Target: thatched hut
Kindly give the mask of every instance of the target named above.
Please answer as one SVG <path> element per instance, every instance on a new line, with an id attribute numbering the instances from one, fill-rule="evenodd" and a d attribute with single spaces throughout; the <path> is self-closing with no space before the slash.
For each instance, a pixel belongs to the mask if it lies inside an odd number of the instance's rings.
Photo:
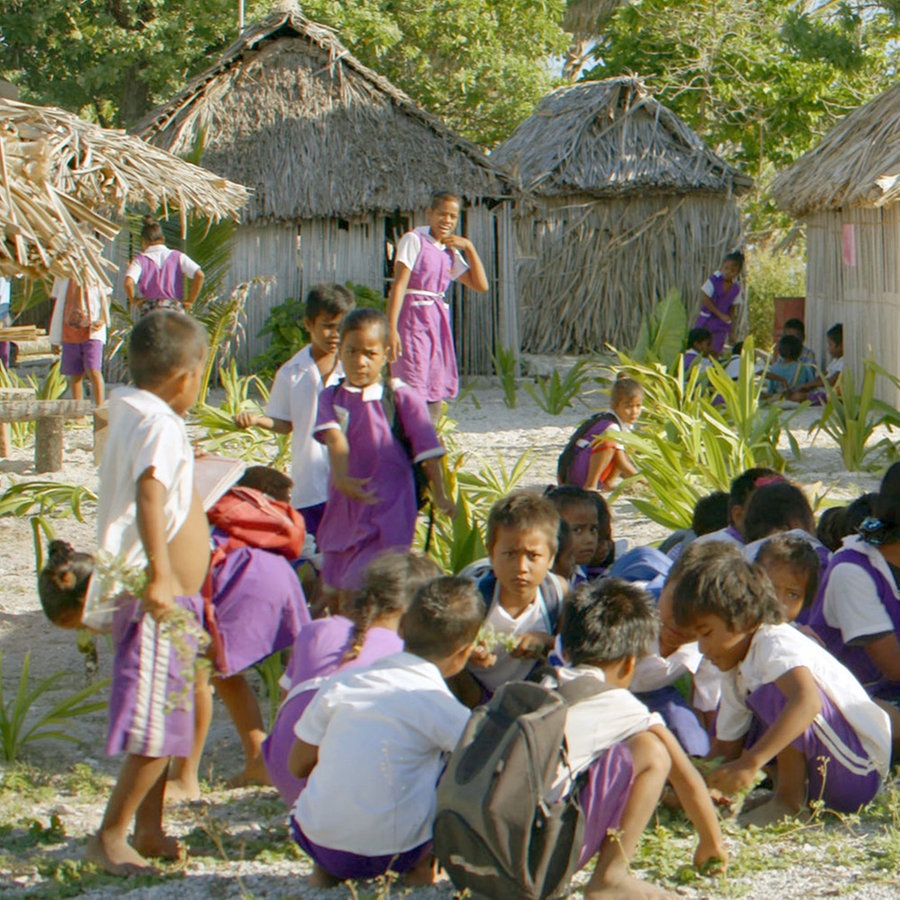
<path id="1" fill-rule="evenodd" d="M 384 292 L 390 279 L 392 250 L 398 235 L 414 224 L 421 224 L 431 191 L 450 188 L 464 196 L 467 206 L 462 227 L 478 248 L 491 281 L 490 295 L 465 298 L 466 289 L 456 286 L 454 319 L 463 372 L 488 371 L 493 344 L 516 342 L 511 222 L 508 184 L 480 149 L 419 108 L 408 96 L 354 58 L 329 29 L 305 18 L 293 5 L 247 28 L 216 64 L 192 80 L 178 95 L 138 124 L 137 132 L 153 143 L 177 154 L 187 154 L 202 141 L 202 163 L 253 190 L 239 227 L 232 256 L 230 284 L 258 275 L 275 275 L 278 284 L 272 295 L 252 304 L 248 312 L 249 356 L 263 348 L 255 338 L 272 306 L 290 297 L 300 298 L 310 284 L 323 280 L 352 281 Z"/>
<path id="2" fill-rule="evenodd" d="M 806 331 L 821 360 L 826 360 L 824 331 L 832 324 L 843 321 L 845 357 L 858 374 L 862 360 L 872 355 L 889 372 L 900 375 L 900 178 L 900 82 L 841 120 L 816 146 L 778 174 L 770 190 L 779 207 L 806 223 L 807 269 Z M 877 390 L 882 399 L 900 406 L 900 393 L 885 379 L 879 379 Z"/>
<path id="3" fill-rule="evenodd" d="M 741 223 L 735 198 L 752 184 L 712 152 L 679 118 L 656 101 L 638 78 L 623 77 L 560 88 L 543 98 L 534 112 L 490 157 L 532 195 L 517 215 L 518 281 L 523 348 L 532 352 L 591 351 L 608 342 L 624 347 L 635 340 L 643 313 L 653 308 L 673 287 L 679 289 L 693 313 L 698 305 L 699 287 L 725 254 L 740 245 Z"/>

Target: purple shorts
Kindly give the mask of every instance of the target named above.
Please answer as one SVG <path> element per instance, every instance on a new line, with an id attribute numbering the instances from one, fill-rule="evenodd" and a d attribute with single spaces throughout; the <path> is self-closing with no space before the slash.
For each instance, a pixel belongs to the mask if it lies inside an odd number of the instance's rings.
<path id="1" fill-rule="evenodd" d="M 193 693 L 185 677 L 187 669 L 192 669 L 190 661 L 179 660 L 177 649 L 153 619 L 141 611 L 139 601 L 131 600 L 115 611 L 111 633 L 116 650 L 112 666 L 112 683 L 109 702 L 109 728 L 106 749 L 108 756 L 125 751 L 134 755 L 156 758 L 172 756 L 185 757 L 191 753 L 194 734 L 194 706 Z M 202 623 L 203 598 L 199 595 L 175 598 L 175 603 Z"/>
<path id="2" fill-rule="evenodd" d="M 370 879 L 383 875 L 389 870 L 401 874 L 412 870 L 430 854 L 432 849 L 431 841 L 401 853 L 391 855 L 368 857 L 345 851 L 334 850 L 318 846 L 305 836 L 292 815 L 290 822 L 292 836 L 301 849 L 332 876 L 342 880 Z"/>
<path id="3" fill-rule="evenodd" d="M 826 694 L 820 690 L 821 709 L 820 716 L 790 745 L 805 755 L 807 762 L 808 796 L 810 800 L 822 800 L 827 808 L 840 812 L 855 812 L 874 798 L 881 784 L 881 778 L 868 757 L 856 733 L 843 715 Z M 786 698 L 776 684 L 772 683 L 763 685 L 747 697 L 746 704 L 755 716 L 748 747 L 766 730 L 770 728 L 784 709 Z M 824 721 L 824 728 L 816 724 L 820 718 Z"/>
<path id="4" fill-rule="evenodd" d="M 92 339 L 82 343 L 63 342 L 60 368 L 61 374 L 68 376 L 79 376 L 88 371 L 100 371 L 102 367 L 103 348 L 104 344 L 102 340 Z"/>
<path id="5" fill-rule="evenodd" d="M 587 780 L 581 790 L 580 799 L 585 819 L 585 828 L 582 849 L 577 868 L 582 869 L 601 848 L 610 830 L 618 828 L 633 785 L 634 773 L 633 757 L 625 742 L 613 744 L 591 763 L 587 771 Z"/>

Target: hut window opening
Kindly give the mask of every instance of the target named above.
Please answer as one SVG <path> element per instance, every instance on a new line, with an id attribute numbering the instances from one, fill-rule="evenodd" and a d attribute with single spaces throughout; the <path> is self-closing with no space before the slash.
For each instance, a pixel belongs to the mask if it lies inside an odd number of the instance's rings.
<path id="1" fill-rule="evenodd" d="M 402 214 L 398 209 L 384 218 L 384 248 L 383 275 L 385 279 L 385 293 L 389 292 L 389 285 L 393 278 L 393 271 L 396 249 L 400 239 L 411 227 L 411 220 L 408 215 Z"/>
<path id="2" fill-rule="evenodd" d="M 337 224 L 338 230 L 343 231 L 349 232 L 350 226 L 349 221 L 343 218 L 339 218 Z"/>

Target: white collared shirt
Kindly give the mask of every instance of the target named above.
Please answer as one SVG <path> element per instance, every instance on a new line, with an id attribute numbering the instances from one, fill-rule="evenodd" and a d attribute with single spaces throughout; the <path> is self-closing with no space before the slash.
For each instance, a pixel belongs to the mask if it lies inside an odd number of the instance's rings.
<path id="1" fill-rule="evenodd" d="M 437 666 L 420 657 L 403 651 L 383 659 L 366 668 L 335 675 L 322 686 L 294 729 L 297 738 L 318 748 L 318 761 L 292 813 L 308 839 L 323 847 L 369 856 L 389 855 L 409 850 L 431 840 L 436 801 L 436 786 L 443 766 L 444 754 L 454 749 L 468 721 L 469 711 L 450 692 Z"/>
<path id="2" fill-rule="evenodd" d="M 395 258 L 395 262 L 400 262 L 412 272 L 421 250 L 421 240 L 428 240 L 439 250 L 444 251 L 445 245 L 431 237 L 429 226 L 421 226 L 412 231 L 405 233 L 399 241 Z M 453 250 L 454 261 L 449 274 L 450 280 L 456 280 L 468 270 L 469 266 L 459 250 Z"/>

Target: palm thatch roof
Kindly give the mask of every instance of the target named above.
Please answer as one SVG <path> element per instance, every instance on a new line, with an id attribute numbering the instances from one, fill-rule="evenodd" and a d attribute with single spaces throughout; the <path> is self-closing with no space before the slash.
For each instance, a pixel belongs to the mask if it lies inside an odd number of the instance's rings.
<path id="1" fill-rule="evenodd" d="M 742 194 L 753 184 L 712 152 L 682 120 L 655 100 L 639 78 L 619 77 L 559 88 L 543 98 L 532 115 L 519 126 L 510 138 L 493 151 L 491 159 L 515 178 L 523 189 L 546 196 L 579 194 L 600 197 L 620 196 L 630 191 L 680 193 L 697 191 Z"/>
<path id="2" fill-rule="evenodd" d="M 103 239 L 111 239 L 120 229 L 107 216 L 122 212 L 127 204 L 144 204 L 151 209 L 177 207 L 184 221 L 188 212 L 197 212 L 214 220 L 236 215 L 248 195 L 244 188 L 167 153 L 121 131 L 103 129 L 62 110 L 29 105 L 9 99 L 0 99 L 0 274 L 26 274 L 34 277 L 73 276 L 84 282 L 109 284 L 105 269 L 113 265 L 102 258 Z"/>
<path id="3" fill-rule="evenodd" d="M 333 31 L 304 17 L 293 4 L 248 27 L 217 63 L 188 83 L 184 90 L 135 126 L 136 133 L 174 153 L 185 153 L 203 141 L 202 163 L 254 189 L 245 217 L 246 221 L 289 221 L 320 217 L 350 217 L 375 211 L 413 210 L 424 206 L 435 189 L 450 189 L 470 198 L 499 198 L 509 193 L 508 185 L 479 148 L 447 128 L 384 78 L 361 64 L 338 40 Z"/>
<path id="4" fill-rule="evenodd" d="M 802 217 L 816 210 L 835 209 L 844 206 L 881 207 L 900 200 L 900 81 L 874 99 L 845 116 L 817 145 L 779 173 L 773 181 L 770 191 L 779 207 L 796 217 Z"/>

